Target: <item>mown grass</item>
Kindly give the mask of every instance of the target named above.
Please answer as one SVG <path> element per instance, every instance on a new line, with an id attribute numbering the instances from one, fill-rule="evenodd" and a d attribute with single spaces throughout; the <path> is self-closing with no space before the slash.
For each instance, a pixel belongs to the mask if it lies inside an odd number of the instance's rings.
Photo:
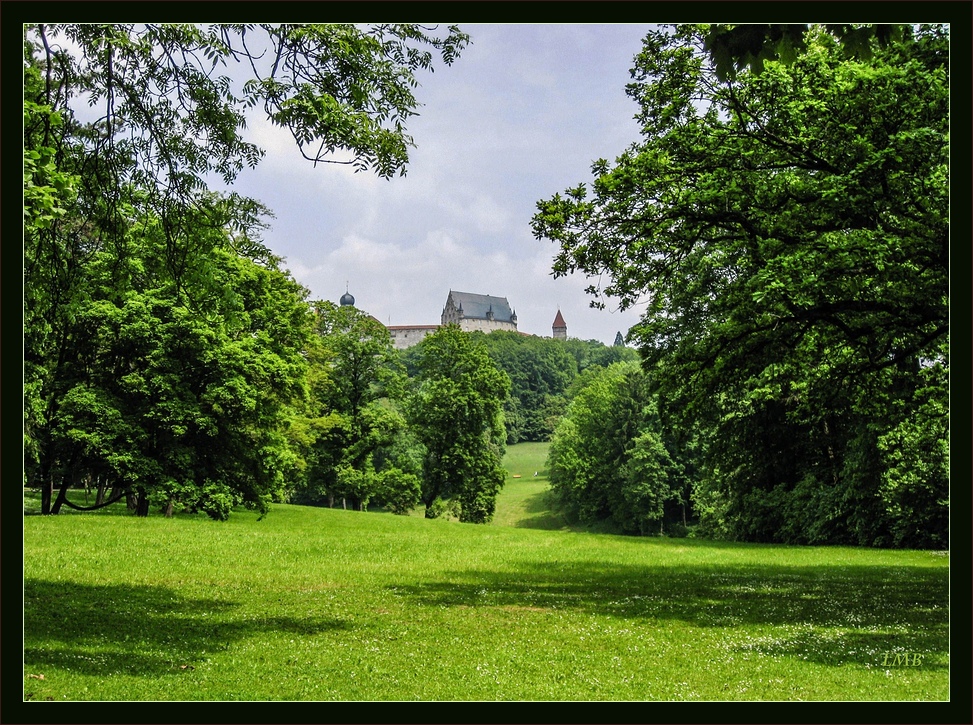
<path id="1" fill-rule="evenodd" d="M 198 516 L 134 518 L 122 512 L 24 517 L 24 698 L 28 700 L 265 701 L 321 700 L 382 701 L 592 700 L 699 701 L 766 700 L 948 700 L 948 556 L 943 553 L 731 544 L 688 539 L 642 539 L 534 528 L 523 523 L 542 517 L 508 481 L 509 525 L 475 526 L 445 520 L 277 505 L 265 519 L 241 510 L 223 524 Z M 919 655 L 919 665 L 904 666 L 904 654 Z"/>
<path id="2" fill-rule="evenodd" d="M 721 545 L 469 525 L 379 514 L 279 506 L 264 521 L 242 511 L 225 524 L 194 518 L 136 520 L 126 516 L 26 517 L 25 699 L 85 700 L 940 700 L 948 698 L 947 559 L 930 553 Z M 921 667 L 885 666 L 889 653 L 919 653 Z"/>
<path id="3" fill-rule="evenodd" d="M 569 530 L 568 525 L 561 515 L 551 510 L 549 498 L 550 489 L 546 465 L 549 442 L 525 443 L 508 446 L 503 462 L 508 474 L 505 485 L 497 499 L 497 505 L 493 520 L 494 525 L 553 530 Z"/>

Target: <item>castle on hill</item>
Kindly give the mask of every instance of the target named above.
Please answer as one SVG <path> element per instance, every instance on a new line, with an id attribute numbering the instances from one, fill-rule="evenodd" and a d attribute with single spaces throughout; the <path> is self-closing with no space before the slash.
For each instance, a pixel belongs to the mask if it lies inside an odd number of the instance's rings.
<path id="1" fill-rule="evenodd" d="M 464 331 L 477 331 L 488 333 L 498 330 L 517 331 L 517 315 L 505 297 L 500 297 L 450 290 L 447 297 L 441 316 L 440 324 L 406 325 L 387 325 L 395 349 L 405 349 L 417 344 L 428 335 L 445 325 L 456 324 Z M 553 337 L 560 339 L 567 339 L 567 327 L 559 309 L 552 328 Z M 340 301 L 341 305 L 354 305 L 354 297 L 346 292 Z"/>

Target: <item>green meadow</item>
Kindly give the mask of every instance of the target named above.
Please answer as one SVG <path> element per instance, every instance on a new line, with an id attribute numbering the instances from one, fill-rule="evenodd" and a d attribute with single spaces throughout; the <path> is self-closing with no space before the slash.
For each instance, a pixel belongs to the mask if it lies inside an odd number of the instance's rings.
<path id="1" fill-rule="evenodd" d="M 492 525 L 276 504 L 266 518 L 241 510 L 222 523 L 200 516 L 134 518 L 119 508 L 93 514 L 25 515 L 24 700 L 266 701 L 323 700 L 369 701 L 618 700 L 672 701 L 799 700 L 949 700 L 948 556 L 941 552 L 739 544 L 691 539 L 635 538 L 570 530 L 548 507 L 543 444 L 512 446 L 507 457 L 508 479 Z"/>
<path id="2" fill-rule="evenodd" d="M 550 492 L 546 464 L 549 443 L 533 443 L 529 442 L 508 446 L 504 461 L 508 476 L 505 486 L 497 500 L 497 506 L 492 525 L 555 530 L 569 530 L 569 526 L 561 515 L 551 510 L 549 499 Z"/>

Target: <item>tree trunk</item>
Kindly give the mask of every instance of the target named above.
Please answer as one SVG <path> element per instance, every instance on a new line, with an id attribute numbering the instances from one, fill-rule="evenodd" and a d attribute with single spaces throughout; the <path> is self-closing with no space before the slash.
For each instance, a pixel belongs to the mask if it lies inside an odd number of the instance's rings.
<path id="1" fill-rule="evenodd" d="M 41 494 L 41 515 L 50 515 L 53 492 L 53 469 L 51 452 L 54 448 L 51 444 L 49 428 L 38 436 L 40 470 L 39 475 Z"/>
<path id="2" fill-rule="evenodd" d="M 97 479 L 96 488 L 96 505 L 100 505 L 104 503 L 107 486 L 107 479 L 99 476 Z"/>
<path id="3" fill-rule="evenodd" d="M 51 510 L 51 515 L 58 515 L 67 497 L 68 490 L 76 483 L 75 478 L 75 474 L 69 472 L 68 476 L 61 478 L 58 494 Z M 76 459 L 72 457 L 67 470 L 70 472 L 74 471 L 74 466 Z"/>
<path id="4" fill-rule="evenodd" d="M 833 485 L 837 486 L 839 480 L 838 469 L 834 450 L 831 444 L 831 434 L 827 419 L 823 420 L 823 428 L 826 438 L 826 450 L 832 472 Z"/>
<path id="5" fill-rule="evenodd" d="M 137 499 L 136 516 L 141 517 L 147 517 L 149 512 L 149 503 L 147 493 L 143 487 L 138 489 Z"/>
<path id="6" fill-rule="evenodd" d="M 45 463 L 44 470 L 41 477 L 41 514 L 46 515 L 51 514 L 51 508 L 53 492 L 53 475 L 49 463 Z"/>
<path id="7" fill-rule="evenodd" d="M 56 498 L 50 512 L 53 516 L 59 514 L 61 508 L 67 495 L 67 491 L 70 485 L 62 479 L 57 498 Z"/>
<path id="8" fill-rule="evenodd" d="M 53 488 L 53 482 L 49 479 L 42 481 L 41 494 L 41 512 L 43 515 L 47 515 L 51 514 L 51 508 Z"/>
<path id="9" fill-rule="evenodd" d="M 165 508 L 164 513 L 165 518 L 172 518 L 174 510 L 174 506 L 175 502 L 174 498 L 170 498 Z"/>

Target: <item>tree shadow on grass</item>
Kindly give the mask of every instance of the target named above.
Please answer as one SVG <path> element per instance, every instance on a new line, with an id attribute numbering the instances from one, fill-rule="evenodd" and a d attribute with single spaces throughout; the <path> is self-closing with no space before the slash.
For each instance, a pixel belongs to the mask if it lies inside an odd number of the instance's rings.
<path id="1" fill-rule="evenodd" d="M 150 676 L 179 672 L 211 653 L 226 650 L 235 642 L 261 632 L 287 632 L 304 636 L 311 636 L 351 626 L 347 621 L 333 618 L 298 618 L 275 616 L 252 618 L 231 618 L 237 603 L 207 598 L 190 598 L 166 587 L 130 585 L 92 585 L 27 578 L 24 583 L 24 632 L 25 666 L 33 668 L 53 666 L 88 675 L 124 674 Z"/>
<path id="2" fill-rule="evenodd" d="M 548 530 L 559 530 L 568 528 L 563 515 L 553 511 L 549 498 L 550 491 L 541 491 L 525 499 L 523 510 L 530 517 L 521 519 L 512 524 L 517 528 L 528 528 Z"/>
<path id="3" fill-rule="evenodd" d="M 767 565 L 639 566 L 569 562 L 502 572 L 483 570 L 447 572 L 439 582 L 398 585 L 396 591 L 431 606 L 506 607 L 580 612 L 612 617 L 657 620 L 661 626 L 673 619 L 702 628 L 761 626 L 781 627 L 780 636 L 747 646 L 762 654 L 790 656 L 834 664 L 852 660 L 874 664 L 885 651 L 904 651 L 925 653 L 924 667 L 947 667 L 949 644 L 949 574 L 946 568 L 891 566 L 771 566 Z"/>

